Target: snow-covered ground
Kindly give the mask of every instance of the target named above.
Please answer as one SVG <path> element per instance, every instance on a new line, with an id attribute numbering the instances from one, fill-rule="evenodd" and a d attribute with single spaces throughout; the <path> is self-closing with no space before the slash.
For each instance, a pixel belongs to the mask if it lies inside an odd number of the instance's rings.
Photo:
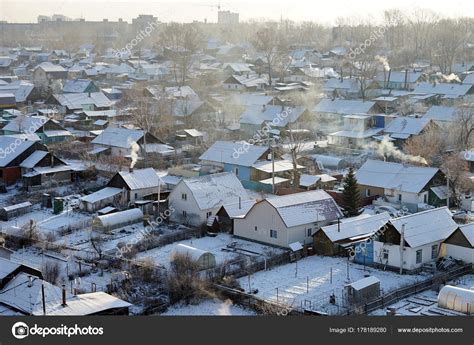
<path id="1" fill-rule="evenodd" d="M 440 311 L 437 305 L 438 291 L 431 290 L 427 290 L 423 292 L 401 300 L 400 301 L 389 306 L 389 308 L 396 308 L 396 315 L 407 316 L 413 316 L 417 315 L 428 316 L 438 316 L 444 313 L 448 314 L 455 313 L 441 309 Z M 474 287 L 474 274 L 466 275 L 447 283 L 450 285 L 469 289 Z M 375 316 L 386 315 L 387 308 L 381 308 L 369 314 Z"/>
<path id="2" fill-rule="evenodd" d="M 208 251 L 215 255 L 217 264 L 226 262 L 227 261 L 235 261 L 239 255 L 244 255 L 250 257 L 268 256 L 282 252 L 283 250 L 261 244 L 256 243 L 234 238 L 228 234 L 219 234 L 215 237 L 207 237 L 197 238 L 176 242 L 168 245 L 143 252 L 137 253 L 137 259 L 150 258 L 156 263 L 168 267 L 171 254 L 176 245 L 180 243 L 206 251 Z M 233 243 L 235 243 L 234 249 L 227 247 Z"/>
<path id="3" fill-rule="evenodd" d="M 167 316 L 250 316 L 257 314 L 251 310 L 243 308 L 237 305 L 234 305 L 231 300 L 222 301 L 217 299 L 209 300 L 205 300 L 196 305 L 176 305 L 169 308 L 166 312 L 160 315 Z"/>
<path id="4" fill-rule="evenodd" d="M 267 299 L 287 303 L 294 306 L 304 306 L 323 311 L 334 310 L 329 304 L 329 296 L 334 293 L 338 304 L 341 302 L 344 286 L 348 283 L 347 276 L 347 259 L 335 257 L 317 256 L 311 256 L 295 262 L 273 268 L 267 271 L 261 271 L 251 275 L 239 279 L 241 287 L 247 291 L 258 289 L 257 296 Z M 349 263 L 349 281 L 353 282 L 361 279 L 368 275 L 376 276 L 380 281 L 382 292 L 386 292 L 425 279 L 427 275 L 407 275 L 401 276 L 393 272 L 379 270 L 372 268 L 365 268 L 361 265 Z M 332 283 L 331 280 L 331 268 L 332 270 Z"/>

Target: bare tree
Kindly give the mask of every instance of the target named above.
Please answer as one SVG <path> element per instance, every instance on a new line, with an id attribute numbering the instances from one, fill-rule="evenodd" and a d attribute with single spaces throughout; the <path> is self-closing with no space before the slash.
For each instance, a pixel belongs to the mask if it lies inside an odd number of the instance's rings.
<path id="1" fill-rule="evenodd" d="M 90 236 L 90 240 L 91 246 L 96 253 L 97 253 L 99 261 L 100 260 L 102 260 L 104 247 L 104 241 L 103 237 L 99 234 L 95 234 L 95 235 L 91 232 Z"/>
<path id="2" fill-rule="evenodd" d="M 458 112 L 457 117 L 452 129 L 457 139 L 457 145 L 460 150 L 466 150 L 471 149 L 473 144 L 474 124 L 474 107 L 461 107 Z"/>
<path id="3" fill-rule="evenodd" d="M 436 165 L 440 163 L 441 154 L 444 150 L 445 146 L 444 139 L 441 132 L 433 128 L 430 128 L 421 134 L 412 137 L 408 139 L 404 145 L 404 151 L 413 156 L 419 156 L 425 158 L 428 165 L 436 164 Z"/>
<path id="4" fill-rule="evenodd" d="M 469 167 L 466 161 L 457 153 L 453 153 L 444 157 L 444 162 L 441 169 L 445 174 L 449 182 L 449 187 L 450 198 L 456 206 L 460 204 L 461 196 L 462 194 L 470 191 L 474 187 L 472 182 L 469 176 Z"/>

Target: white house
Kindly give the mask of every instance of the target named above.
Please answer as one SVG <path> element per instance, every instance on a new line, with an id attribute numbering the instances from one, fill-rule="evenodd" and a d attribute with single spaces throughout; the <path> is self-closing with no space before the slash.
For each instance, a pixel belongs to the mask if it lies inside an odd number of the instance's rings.
<path id="1" fill-rule="evenodd" d="M 312 191 L 268 198 L 254 204 L 244 217 L 234 219 L 234 235 L 240 237 L 277 246 L 288 248 L 291 243 L 298 242 L 302 244 L 308 244 L 313 242 L 312 235 L 314 231 L 325 225 L 344 216 L 332 197 L 323 190 Z"/>
<path id="2" fill-rule="evenodd" d="M 451 212 L 445 207 L 443 207 L 393 219 L 384 227 L 379 230 L 379 237 L 373 241 L 374 264 L 395 268 L 400 268 L 400 265 L 406 271 L 412 271 L 420 268 L 425 264 L 435 261 L 442 256 L 441 245 L 458 227 L 452 218 Z M 400 248 L 400 243 L 403 243 L 402 248 Z"/>
<path id="3" fill-rule="evenodd" d="M 438 184 L 436 177 L 439 172 L 438 168 L 413 166 L 398 163 L 372 160 L 367 160 L 356 173 L 356 176 L 361 197 L 369 197 L 378 195 L 384 198 L 385 201 L 398 208 L 406 207 L 411 212 L 416 212 L 429 202 L 429 187 Z"/>
<path id="4" fill-rule="evenodd" d="M 474 223 L 470 223 L 468 224 L 459 226 L 459 228 L 450 235 L 445 241 L 443 245 L 446 255 L 463 261 L 467 263 L 474 263 Z"/>
<path id="5" fill-rule="evenodd" d="M 158 190 L 160 179 L 154 168 L 146 168 L 144 169 L 139 169 L 128 171 L 121 171 L 116 173 L 107 184 L 107 187 L 126 191 L 126 200 L 132 203 L 138 200 L 157 200 Z M 114 193 L 112 189 L 110 193 Z"/>
<path id="6" fill-rule="evenodd" d="M 239 201 L 245 201 L 250 199 L 246 191 L 236 176 L 232 173 L 228 172 L 187 178 L 182 179 L 171 192 L 168 198 L 170 207 L 173 211 L 170 220 L 177 222 L 198 226 L 206 223 L 209 217 L 215 216 L 221 207 L 226 204 L 234 204 Z"/>

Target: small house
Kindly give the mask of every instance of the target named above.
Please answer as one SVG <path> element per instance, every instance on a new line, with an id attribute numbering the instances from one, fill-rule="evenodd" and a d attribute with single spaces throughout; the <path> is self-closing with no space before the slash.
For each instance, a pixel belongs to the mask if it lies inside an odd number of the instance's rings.
<path id="1" fill-rule="evenodd" d="M 364 303 L 371 300 L 379 297 L 381 292 L 380 287 L 380 280 L 373 276 L 369 276 L 349 284 L 345 285 L 344 289 L 349 303 L 352 304 Z"/>
<path id="2" fill-rule="evenodd" d="M 444 247 L 446 256 L 450 256 L 456 259 L 464 261 L 466 263 L 474 263 L 474 223 L 468 223 L 470 224 L 460 225 L 458 229 L 456 230 L 444 241 L 443 246 Z"/>

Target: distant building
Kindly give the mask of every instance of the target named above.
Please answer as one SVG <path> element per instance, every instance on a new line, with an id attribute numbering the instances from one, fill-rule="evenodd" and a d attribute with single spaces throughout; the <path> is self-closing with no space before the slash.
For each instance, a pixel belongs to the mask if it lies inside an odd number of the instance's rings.
<path id="1" fill-rule="evenodd" d="M 237 24 L 239 23 L 239 14 L 237 13 L 232 12 L 228 11 L 219 11 L 218 14 L 218 24 L 222 24 L 226 25 Z"/>

